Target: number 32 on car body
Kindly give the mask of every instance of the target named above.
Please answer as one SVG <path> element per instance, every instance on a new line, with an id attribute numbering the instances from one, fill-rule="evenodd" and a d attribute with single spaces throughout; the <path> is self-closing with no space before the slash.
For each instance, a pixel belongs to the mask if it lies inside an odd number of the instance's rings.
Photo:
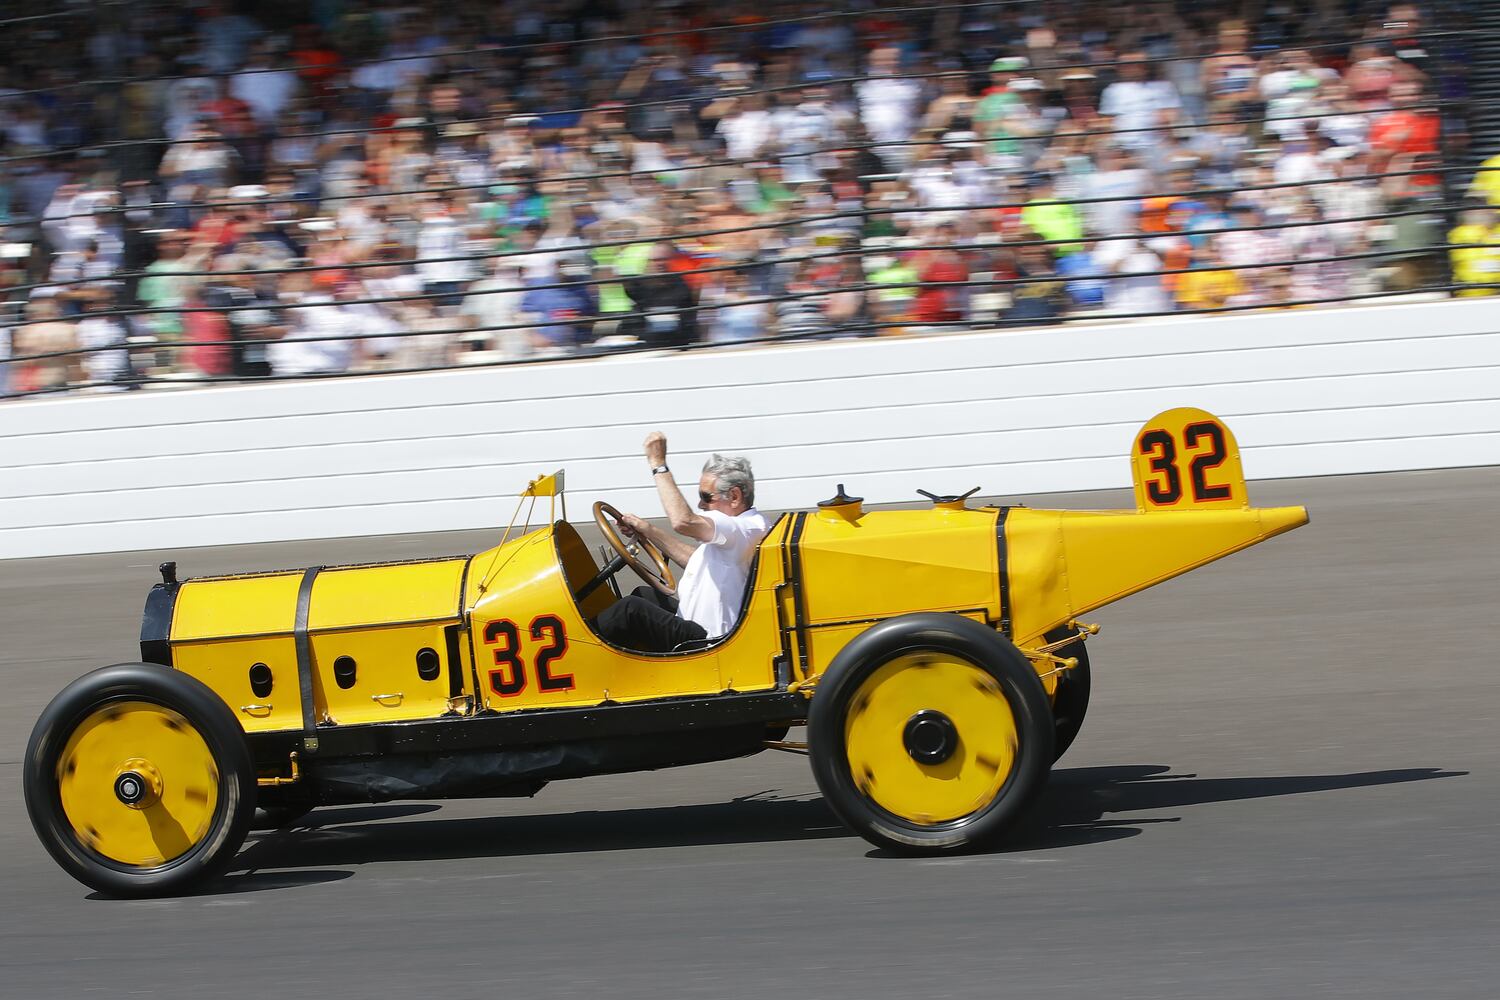
<path id="1" fill-rule="evenodd" d="M 1238 446 L 1230 430 L 1213 415 L 1197 408 L 1177 408 L 1163 412 L 1147 422 L 1133 444 L 1132 459 L 1136 504 L 1140 511 L 1162 510 L 1248 508 L 1248 500 Z"/>
<path id="2" fill-rule="evenodd" d="M 528 688 L 531 677 L 522 654 L 522 630 L 513 621 L 501 619 L 488 623 L 483 634 L 485 646 L 492 648 L 493 668 L 488 671 L 490 690 L 501 698 L 516 697 Z M 542 643 L 533 650 L 532 658 L 537 690 L 542 692 L 569 691 L 575 687 L 573 675 L 555 672 L 553 665 L 567 654 L 568 642 L 563 622 L 556 615 L 540 615 L 532 621 L 526 632 L 533 643 Z"/>

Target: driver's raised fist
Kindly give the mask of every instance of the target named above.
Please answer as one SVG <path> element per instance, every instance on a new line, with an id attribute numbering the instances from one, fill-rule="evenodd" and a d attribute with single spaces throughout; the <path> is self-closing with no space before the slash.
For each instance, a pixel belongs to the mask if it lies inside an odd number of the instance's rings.
<path id="1" fill-rule="evenodd" d="M 659 431 L 652 431 L 645 439 L 643 447 L 647 462 L 653 466 L 666 464 L 667 444 L 666 436 Z"/>

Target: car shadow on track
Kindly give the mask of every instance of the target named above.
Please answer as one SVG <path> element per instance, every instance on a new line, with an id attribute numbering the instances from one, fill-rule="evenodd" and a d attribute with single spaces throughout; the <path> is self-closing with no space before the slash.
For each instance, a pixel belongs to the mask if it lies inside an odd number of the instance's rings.
<path id="1" fill-rule="evenodd" d="M 773 790 L 722 803 L 593 812 L 442 819 L 440 807 L 432 803 L 336 807 L 316 811 L 285 829 L 255 835 L 233 863 L 233 872 L 262 872 L 267 879 L 294 870 L 384 862 L 510 857 L 738 844 L 792 842 L 854 837 L 816 795 L 779 795 Z M 1000 851 L 1038 851 L 1109 842 L 1141 834 L 1147 825 L 1179 822 L 1181 817 L 1131 815 L 1212 803 L 1459 776 L 1468 772 L 1423 768 L 1327 775 L 1203 779 L 1191 774 L 1172 774 L 1167 764 L 1056 769 L 1033 812 Z M 895 856 L 872 850 L 870 857 Z M 250 876 L 230 875 L 225 883 Z"/>
<path id="2" fill-rule="evenodd" d="M 364 823 L 362 813 L 374 813 L 369 819 L 381 819 L 378 806 L 318 810 L 285 829 L 261 835 L 235 859 L 232 870 L 293 868 L 378 862 L 542 855 L 810 840 L 852 836 L 816 796 L 782 797 L 772 791 L 727 802 L 684 806 L 552 814 L 444 819 L 439 816 L 412 822 Z"/>
<path id="3" fill-rule="evenodd" d="M 1130 816 L 1134 813 L 1146 813 L 1230 801 L 1328 791 L 1461 776 L 1468 772 L 1425 767 L 1343 774 L 1205 778 L 1192 774 L 1172 774 L 1169 765 L 1133 765 L 1055 769 L 1035 811 L 1025 820 L 1003 850 L 1042 850 L 1066 845 L 1076 836 L 1083 842 L 1105 840 L 1139 834 L 1146 825 L 1180 822 L 1181 816 Z"/>

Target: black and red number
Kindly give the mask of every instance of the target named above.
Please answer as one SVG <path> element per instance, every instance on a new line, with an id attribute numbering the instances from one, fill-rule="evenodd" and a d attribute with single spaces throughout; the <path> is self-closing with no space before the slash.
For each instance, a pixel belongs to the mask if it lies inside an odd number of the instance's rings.
<path id="1" fill-rule="evenodd" d="M 572 674 L 551 674 L 550 667 L 556 661 L 561 659 L 569 649 L 564 625 L 560 619 L 553 615 L 540 615 L 531 622 L 529 632 L 532 640 L 541 640 L 547 632 L 550 644 L 537 650 L 534 661 L 540 690 L 545 691 L 565 691 L 574 689 L 574 679 Z"/>
<path id="2" fill-rule="evenodd" d="M 494 645 L 493 660 L 495 667 L 488 672 L 491 690 L 500 697 L 512 697 L 520 694 L 526 686 L 525 666 L 519 655 L 520 649 L 519 631 L 514 622 L 502 619 L 490 622 L 485 628 L 484 640 L 487 645 Z"/>
<path id="3" fill-rule="evenodd" d="M 1139 449 L 1142 455 L 1150 458 L 1150 469 L 1160 477 L 1146 483 L 1147 494 L 1154 505 L 1175 505 L 1182 497 L 1181 477 L 1176 464 L 1177 451 L 1175 439 L 1165 430 L 1156 429 L 1145 432 L 1140 438 Z"/>
<path id="4" fill-rule="evenodd" d="M 1210 448 L 1193 459 L 1190 465 L 1190 477 L 1195 500 L 1199 502 L 1228 499 L 1232 493 L 1228 484 L 1210 485 L 1207 481 L 1207 471 L 1222 465 L 1226 457 L 1226 444 L 1222 427 L 1214 422 L 1204 421 L 1189 425 L 1185 428 L 1183 436 L 1185 446 L 1189 450 L 1194 449 L 1205 435 L 1209 440 Z"/>
<path id="5" fill-rule="evenodd" d="M 484 641 L 486 645 L 495 647 L 492 652 L 494 667 L 488 671 L 491 692 L 502 698 L 516 697 L 525 691 L 529 680 L 526 664 L 521 655 L 521 634 L 517 624 L 507 619 L 499 619 L 489 623 L 484 629 Z M 564 623 L 554 615 L 541 615 L 533 619 L 527 631 L 531 640 L 547 643 L 536 650 L 534 664 L 539 689 L 544 692 L 573 690 L 575 684 L 573 675 L 553 672 L 552 665 L 564 657 L 569 647 Z"/>

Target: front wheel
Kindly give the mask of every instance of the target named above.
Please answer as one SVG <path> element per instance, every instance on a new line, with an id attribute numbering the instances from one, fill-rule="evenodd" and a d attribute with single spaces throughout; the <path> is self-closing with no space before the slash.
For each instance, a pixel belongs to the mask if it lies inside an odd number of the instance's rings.
<path id="1" fill-rule="evenodd" d="M 35 725 L 24 760 L 24 790 L 28 812 L 39 838 L 58 864 L 78 881 L 108 895 L 129 897 L 178 893 L 224 870 L 245 838 L 256 801 L 256 781 L 252 759 L 240 725 L 217 695 L 196 679 L 157 665 L 127 664 L 102 668 L 73 681 L 49 705 Z"/>
<path id="2" fill-rule="evenodd" d="M 1046 692 L 1030 663 L 1010 641 L 980 623 L 947 613 L 920 613 L 888 620 L 869 628 L 840 652 L 819 682 L 809 710 L 808 735 L 814 775 L 830 807 L 853 830 L 878 846 L 907 853 L 938 853 L 981 848 L 992 844 L 1019 818 L 1044 783 L 1053 757 L 1053 723 Z"/>

